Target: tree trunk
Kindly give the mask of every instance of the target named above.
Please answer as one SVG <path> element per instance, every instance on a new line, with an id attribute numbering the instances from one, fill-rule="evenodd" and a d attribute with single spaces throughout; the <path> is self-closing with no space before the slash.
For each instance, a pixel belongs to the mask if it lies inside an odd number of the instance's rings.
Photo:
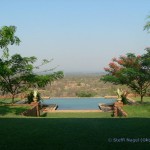
<path id="1" fill-rule="evenodd" d="M 141 95 L 141 103 L 143 103 L 143 95 Z"/>
<path id="2" fill-rule="evenodd" d="M 12 104 L 14 104 L 14 101 L 15 95 L 12 95 Z"/>

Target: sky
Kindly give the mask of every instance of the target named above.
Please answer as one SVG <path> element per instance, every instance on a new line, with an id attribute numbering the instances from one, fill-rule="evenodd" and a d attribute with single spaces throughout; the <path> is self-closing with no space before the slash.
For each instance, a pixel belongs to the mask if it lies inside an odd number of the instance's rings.
<path id="1" fill-rule="evenodd" d="M 50 65 L 44 67 L 47 68 L 52 68 L 58 66 L 56 71 L 61 70 L 65 72 L 102 72 L 104 67 L 107 67 L 112 58 L 129 53 L 141 54 L 145 53 L 144 49 L 150 46 L 150 34 L 143 30 L 143 27 L 147 21 L 147 16 L 150 15 L 150 0 L 0 0 L 0 27 L 5 26 L 13 25 L 17 27 L 16 35 L 22 40 L 19 46 L 10 46 L 10 54 L 20 53 L 23 56 L 36 56 L 39 62 L 43 59 L 53 59 Z"/>

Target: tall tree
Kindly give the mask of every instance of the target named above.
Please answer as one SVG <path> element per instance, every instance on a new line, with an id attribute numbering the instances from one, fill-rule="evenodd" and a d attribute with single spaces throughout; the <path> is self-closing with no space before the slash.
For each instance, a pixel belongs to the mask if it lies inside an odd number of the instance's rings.
<path id="1" fill-rule="evenodd" d="M 108 74 L 104 75 L 101 79 L 101 80 L 106 82 L 110 82 L 114 84 L 119 84 L 126 85 L 137 93 L 141 96 L 141 102 L 143 102 L 143 98 L 147 92 L 148 87 L 149 89 L 150 83 L 150 74 L 146 73 L 148 72 L 147 66 L 149 66 L 144 62 L 146 61 L 145 57 L 147 58 L 149 54 L 149 52 L 147 49 L 147 54 L 145 54 L 142 56 L 137 56 L 134 54 L 130 53 L 125 56 L 121 56 L 117 59 L 118 58 L 113 58 L 112 62 L 110 63 L 108 68 L 104 68 L 105 70 Z"/>
<path id="2" fill-rule="evenodd" d="M 5 26 L 0 29 L 0 47 L 3 51 L 3 55 L 0 59 L 0 90 L 4 93 L 2 94 L 9 93 L 12 95 L 12 103 L 14 103 L 14 97 L 18 94 L 27 90 L 28 88 L 33 87 L 43 87 L 52 82 L 58 79 L 63 78 L 63 72 L 61 71 L 53 72 L 53 69 L 50 68 L 50 69 L 46 71 L 51 71 L 51 73 L 47 72 L 47 74 L 41 75 L 35 73 L 34 68 L 38 69 L 45 64 L 51 62 L 45 59 L 44 59 L 42 64 L 38 66 L 34 66 L 34 64 L 37 59 L 37 58 L 33 56 L 31 57 L 23 57 L 19 54 L 16 54 L 12 56 L 9 56 L 9 51 L 8 46 L 11 45 L 15 45 L 13 44 L 19 45 L 20 41 L 20 40 L 16 35 L 15 37 L 16 27 L 14 26 Z"/>

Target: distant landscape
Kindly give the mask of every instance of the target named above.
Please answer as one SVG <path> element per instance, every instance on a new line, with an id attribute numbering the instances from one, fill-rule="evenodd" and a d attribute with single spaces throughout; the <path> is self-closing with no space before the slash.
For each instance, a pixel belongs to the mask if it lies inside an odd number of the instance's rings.
<path id="1" fill-rule="evenodd" d="M 91 94 L 91 97 L 100 97 L 113 95 L 112 96 L 116 95 L 116 92 L 117 88 L 121 88 L 130 92 L 128 88 L 126 86 L 118 85 L 114 85 L 110 83 L 105 83 L 101 81 L 100 82 L 100 77 L 101 77 L 103 73 L 67 73 L 63 79 L 56 81 L 42 89 L 40 89 L 40 93 L 42 94 L 42 97 L 80 97 L 80 93 Z"/>

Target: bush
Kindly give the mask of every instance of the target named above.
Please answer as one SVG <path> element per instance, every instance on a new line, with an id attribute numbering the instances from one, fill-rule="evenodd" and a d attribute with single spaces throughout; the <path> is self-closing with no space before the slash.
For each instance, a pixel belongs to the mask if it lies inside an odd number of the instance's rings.
<path id="1" fill-rule="evenodd" d="M 34 102 L 33 98 L 34 100 L 34 95 L 33 91 L 31 92 L 27 95 L 27 99 L 29 104 L 32 102 Z M 37 101 L 39 102 L 41 99 L 40 93 L 38 91 L 37 96 Z"/>
<path id="2" fill-rule="evenodd" d="M 123 104 L 128 104 L 128 102 L 126 96 L 122 95 L 121 98 L 122 96 L 122 100 Z"/>
<path id="3" fill-rule="evenodd" d="M 76 96 L 81 97 L 94 97 L 95 95 L 95 93 L 92 93 L 84 91 L 79 91 L 81 92 L 76 92 Z"/>

